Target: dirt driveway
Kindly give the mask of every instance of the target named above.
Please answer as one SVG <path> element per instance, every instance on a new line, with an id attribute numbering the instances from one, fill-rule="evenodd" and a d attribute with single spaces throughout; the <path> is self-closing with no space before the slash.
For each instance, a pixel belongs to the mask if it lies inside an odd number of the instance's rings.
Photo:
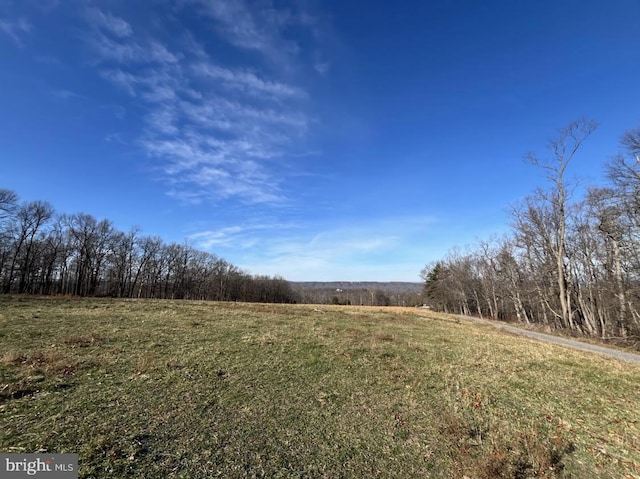
<path id="1" fill-rule="evenodd" d="M 621 351 L 603 346 L 596 345 L 579 341 L 537 332 L 519 328 L 495 321 L 491 321 L 472 317 L 463 316 L 464 319 L 490 325 L 499 329 L 512 333 L 551 343 L 557 344 L 580 350 L 596 353 L 608 357 L 640 365 L 640 354 Z"/>

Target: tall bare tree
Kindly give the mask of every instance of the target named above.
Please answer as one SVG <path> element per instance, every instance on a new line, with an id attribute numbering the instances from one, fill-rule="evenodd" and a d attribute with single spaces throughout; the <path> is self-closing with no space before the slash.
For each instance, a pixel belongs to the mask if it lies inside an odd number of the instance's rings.
<path id="1" fill-rule="evenodd" d="M 564 326 L 576 329 L 572 311 L 570 284 L 570 271 L 567 266 L 566 245 L 568 205 L 570 194 L 567 186 L 566 171 L 569 165 L 574 159 L 583 143 L 595 130 L 597 126 L 595 122 L 584 119 L 580 119 L 571 123 L 559 131 L 558 136 L 549 142 L 548 148 L 551 152 L 551 157 L 547 159 L 541 159 L 534 153 L 530 153 L 527 157 L 529 163 L 544 170 L 549 184 L 549 189 L 544 194 L 541 190 L 540 195 L 548 205 L 552 227 L 538 233 L 546 235 L 545 241 L 550 248 L 555 264 L 555 278 L 557 285 L 561 320 Z"/>
<path id="2" fill-rule="evenodd" d="M 13 229 L 14 233 L 14 241 L 13 254 L 4 283 L 4 292 L 9 293 L 12 289 L 14 281 L 18 279 L 17 293 L 21 293 L 25 292 L 32 265 L 33 259 L 34 242 L 36 235 L 40 230 L 53 216 L 53 208 L 48 203 L 40 201 L 34 201 L 21 205 L 17 210 Z"/>

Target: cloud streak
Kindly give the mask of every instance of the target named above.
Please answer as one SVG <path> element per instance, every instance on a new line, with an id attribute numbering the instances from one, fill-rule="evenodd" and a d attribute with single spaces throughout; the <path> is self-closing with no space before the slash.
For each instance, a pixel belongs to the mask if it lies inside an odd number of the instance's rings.
<path id="1" fill-rule="evenodd" d="M 305 97 L 306 93 L 301 89 L 293 86 L 278 82 L 264 80 L 251 71 L 233 70 L 225 68 L 209 63 L 201 63 L 194 66 L 194 71 L 201 76 L 208 77 L 214 80 L 220 81 L 221 85 L 228 89 L 235 89 L 245 92 L 250 95 L 255 95 L 260 96 L 265 95 L 274 99 L 292 97 Z"/>
<path id="2" fill-rule="evenodd" d="M 85 15 L 90 27 L 85 39 L 93 53 L 101 76 L 126 95 L 139 101 L 144 113 L 143 129 L 139 138 L 140 147 L 155 161 L 156 169 L 170 186 L 171 196 L 195 203 L 210 200 L 236 199 L 246 203 L 281 204 L 287 200 L 282 188 L 283 176 L 276 172 L 279 160 L 302 149 L 312 119 L 308 112 L 309 95 L 294 76 L 259 67 L 254 63 L 228 65 L 212 56 L 191 31 L 179 38 L 164 38 L 152 29 L 132 23 L 116 14 L 91 7 Z M 212 2 L 184 1 L 180 12 L 194 6 L 205 12 L 209 21 L 215 20 L 220 36 L 235 49 L 256 51 L 274 61 L 296 65 L 289 53 L 296 49 L 284 39 L 281 28 L 293 21 L 291 12 L 272 9 L 258 17 L 243 1 Z"/>
<path id="3" fill-rule="evenodd" d="M 0 32 L 1 32 L 13 40 L 18 46 L 23 46 L 23 37 L 28 34 L 33 30 L 33 26 L 24 18 L 20 18 L 15 20 L 11 20 L 0 18 Z"/>
<path id="4" fill-rule="evenodd" d="M 109 13 L 100 10 L 97 8 L 91 7 L 86 10 L 87 21 L 97 29 L 101 29 L 118 38 L 126 38 L 131 36 L 133 32 L 131 25 L 123 19 L 116 17 Z"/>
<path id="5" fill-rule="evenodd" d="M 197 247 L 221 253 L 243 268 L 259 274 L 279 274 L 291 280 L 305 280 L 311 277 L 318 281 L 346 280 L 417 281 L 416 258 L 422 254 L 414 249 L 418 238 L 424 238 L 423 243 L 428 244 L 436 223 L 436 218 L 422 216 L 384 218 L 365 222 L 359 222 L 358 226 L 307 223 L 301 222 L 272 225 L 262 222 L 237 224 L 195 233 L 188 237 Z"/>
<path id="6" fill-rule="evenodd" d="M 288 10 L 279 10 L 267 4 L 250 9 L 244 0 L 219 0 L 215 1 L 201 0 L 189 0 L 187 4 L 197 5 L 204 14 L 213 20 L 217 30 L 225 41 L 237 48 L 257 52 L 270 62 L 282 66 L 289 67 L 290 58 L 301 49 L 295 41 L 285 38 L 283 32 L 286 27 L 298 23 L 302 23 L 299 19 L 309 19 L 310 15 L 295 16 Z"/>

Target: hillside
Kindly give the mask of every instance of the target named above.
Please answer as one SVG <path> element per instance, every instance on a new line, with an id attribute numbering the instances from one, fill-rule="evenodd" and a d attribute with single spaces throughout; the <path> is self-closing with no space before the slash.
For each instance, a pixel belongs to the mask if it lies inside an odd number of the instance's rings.
<path id="1" fill-rule="evenodd" d="M 337 281 L 333 282 L 289 282 L 294 289 L 330 289 L 335 290 L 339 289 L 344 290 L 378 290 L 387 293 L 403 293 L 418 294 L 422 292 L 423 287 L 423 283 L 415 282 L 358 282 Z"/>
<path id="2" fill-rule="evenodd" d="M 334 282 L 289 282 L 291 287 L 300 302 L 311 304 L 329 304 L 385 306 L 415 306 L 423 303 L 422 294 L 423 284 L 407 282 L 358 282 L 336 281 Z"/>
<path id="3" fill-rule="evenodd" d="M 155 300 L 129 300 L 4 297 L 0 299 L 0 452 L 50 451 L 79 453 L 81 478 L 183 477 L 188 478 L 233 477 L 456 478 L 559 478 L 636 477 L 640 467 L 640 367 L 507 334 L 482 324 L 412 308 L 287 305 Z"/>

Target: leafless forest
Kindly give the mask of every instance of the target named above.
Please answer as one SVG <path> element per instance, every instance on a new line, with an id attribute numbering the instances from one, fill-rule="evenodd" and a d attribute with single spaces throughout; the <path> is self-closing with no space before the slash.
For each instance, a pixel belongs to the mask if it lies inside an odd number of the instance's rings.
<path id="1" fill-rule="evenodd" d="M 108 296 L 122 298 L 158 298 L 261 302 L 294 302 L 294 295 L 287 281 L 279 277 L 255 276 L 212 254 L 198 250 L 187 244 L 165 243 L 158 237 L 141 235 L 134 229 L 128 232 L 118 231 L 109 220 L 99 220 L 88 214 L 56 214 L 51 205 L 43 201 L 21 202 L 13 191 L 0 189 L 0 280 L 3 293 L 92 296 Z"/>
<path id="2" fill-rule="evenodd" d="M 579 171 L 581 148 L 596 127 L 595 123 L 579 119 L 558 132 L 558 136 L 550 141 L 544 157 L 528 154 L 527 160 L 533 167 L 543 169 L 547 182 L 510 209 L 512 219 L 510 232 L 504 237 L 480 242 L 464 251 L 454 248 L 442 259 L 426 266 L 422 271 L 427 301 L 438 310 L 527 323 L 535 323 L 593 337 L 638 339 L 640 330 L 640 129 L 627 131 L 621 139 L 620 152 L 605 163 L 606 184 L 588 187 L 584 195 L 579 195 L 568 173 L 569 168 Z"/>

